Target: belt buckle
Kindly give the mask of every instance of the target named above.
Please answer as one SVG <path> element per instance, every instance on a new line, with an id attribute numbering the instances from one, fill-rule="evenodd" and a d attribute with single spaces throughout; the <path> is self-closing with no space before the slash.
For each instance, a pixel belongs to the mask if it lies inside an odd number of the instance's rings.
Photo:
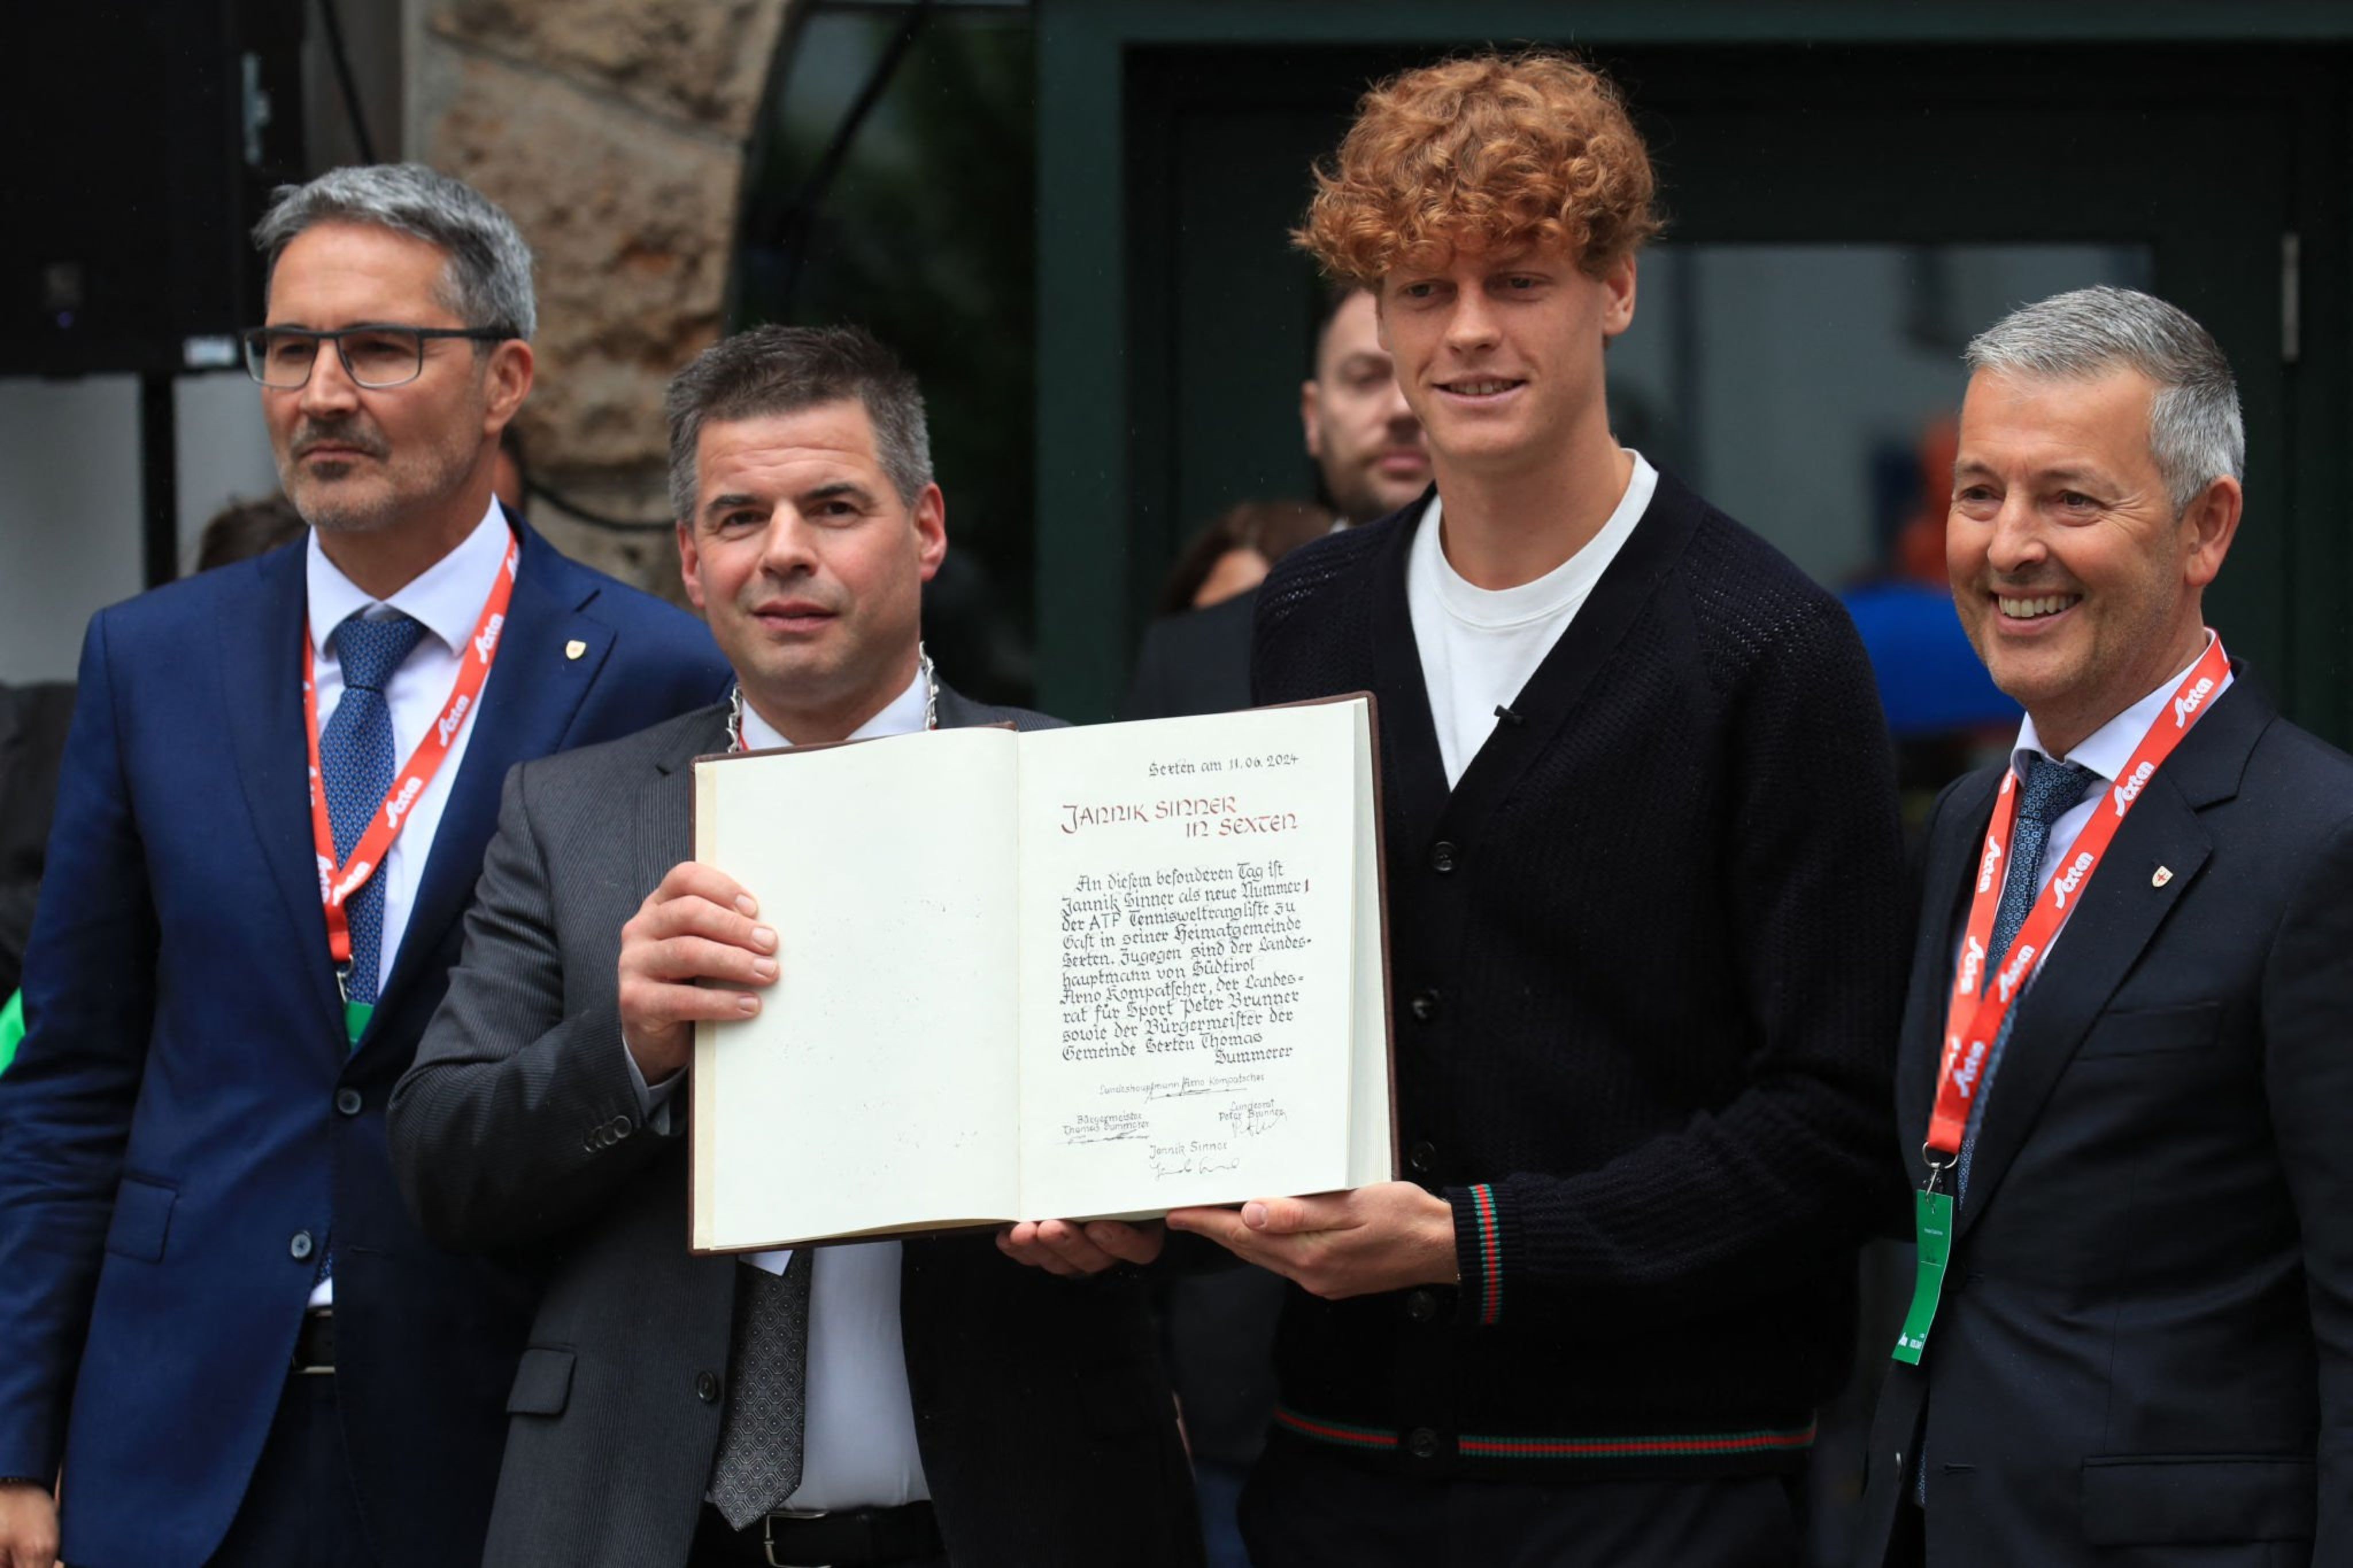
<path id="1" fill-rule="evenodd" d="M 827 1517 L 830 1510 L 823 1509 L 809 1510 L 777 1508 L 767 1511 L 763 1518 L 763 1536 L 764 1556 L 770 1568 L 793 1568 L 793 1565 L 779 1563 L 775 1555 L 776 1546 L 773 1537 L 773 1524 L 778 1519 L 799 1521 Z M 826 1568 L 826 1565 L 807 1565 L 807 1568 Z"/>

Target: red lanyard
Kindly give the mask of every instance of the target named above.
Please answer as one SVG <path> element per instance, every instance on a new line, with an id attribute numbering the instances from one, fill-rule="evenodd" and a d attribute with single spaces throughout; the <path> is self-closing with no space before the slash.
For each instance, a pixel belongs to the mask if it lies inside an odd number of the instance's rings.
<path id="1" fill-rule="evenodd" d="M 378 869 L 415 805 L 439 769 L 479 697 L 493 662 L 512 593 L 519 547 L 512 542 L 461 661 L 459 677 L 437 722 L 430 727 L 396 776 L 395 784 L 345 863 L 337 866 L 331 818 L 322 788 L 320 763 L 320 730 L 313 669 L 313 644 L 305 620 L 303 691 L 308 745 L 310 802 L 317 867 L 332 954 L 340 971 L 350 964 L 353 954 L 345 903 Z"/>
<path id="2" fill-rule="evenodd" d="M 2210 705 L 2231 668 L 2219 639 L 2211 634 L 2208 647 L 2145 735 L 2106 797 L 2112 810 L 2098 810 L 2074 841 L 1995 971 L 1989 971 L 1987 950 L 1999 903 L 2018 808 L 2015 770 L 2005 771 L 1983 848 L 1960 956 L 1956 967 L 1934 1111 L 1924 1152 L 1935 1173 L 1957 1159 L 1989 1050 L 2033 970 L 2075 908 L 2119 827 L 2150 778 Z"/>

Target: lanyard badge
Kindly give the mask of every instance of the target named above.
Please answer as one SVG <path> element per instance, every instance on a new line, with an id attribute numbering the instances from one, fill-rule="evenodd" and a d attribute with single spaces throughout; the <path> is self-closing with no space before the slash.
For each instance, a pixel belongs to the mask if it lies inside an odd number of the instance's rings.
<path id="1" fill-rule="evenodd" d="M 1915 1201 L 1918 1262 L 1913 1302 L 1892 1355 L 1913 1365 L 1921 1360 L 1949 1259 L 1956 1195 L 1939 1190 L 1944 1173 L 1956 1166 L 1993 1044 L 2050 946 L 2082 900 L 2123 821 L 2157 770 L 2207 710 L 2231 668 L 2219 638 L 2210 634 L 2205 652 L 2184 678 L 2104 797 L 2109 809 L 2098 809 L 2072 845 L 2004 954 L 1987 953 L 2008 865 L 2019 805 L 2015 769 L 2004 774 L 1982 850 L 1951 993 L 1934 1110 L 1922 1154 L 1930 1173 Z"/>
<path id="2" fill-rule="evenodd" d="M 495 658 L 513 585 L 520 547 L 512 540 L 462 657 L 458 679 L 439 715 L 395 776 L 395 783 L 346 860 L 338 863 L 321 773 L 319 717 L 315 688 L 313 646 L 308 625 L 304 632 L 303 695 L 308 744 L 309 794 L 321 897 L 350 1041 L 356 1046 L 373 1011 L 372 1005 L 349 1000 L 348 977 L 353 953 L 345 903 L 378 871 L 416 802 L 436 775 L 479 699 Z"/>

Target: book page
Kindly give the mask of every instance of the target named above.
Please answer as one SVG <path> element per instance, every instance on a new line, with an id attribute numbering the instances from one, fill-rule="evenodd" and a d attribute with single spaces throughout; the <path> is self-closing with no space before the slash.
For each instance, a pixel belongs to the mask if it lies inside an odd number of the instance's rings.
<path id="1" fill-rule="evenodd" d="M 1023 848 L 1022 1214 L 1027 1218 L 1157 1213 L 1176 1205 L 1335 1189 L 1349 1184 L 1357 962 L 1359 751 L 1366 745 L 1363 700 L 1030 734 L 1023 738 L 1020 823 Z"/>
<path id="2" fill-rule="evenodd" d="M 1355 786 L 1357 807 L 1354 976 L 1355 1020 L 1350 1173 L 1347 1185 L 1358 1186 L 1396 1179 L 1398 1173 L 1392 1105 L 1394 1100 L 1382 845 L 1378 830 L 1380 806 L 1374 717 L 1370 704 L 1356 705 L 1358 737 Z"/>
<path id="3" fill-rule="evenodd" d="M 1014 1218 L 1016 1205 L 1017 847 L 1010 825 L 1018 767 L 1015 734 L 1007 730 L 966 728 L 696 764 L 696 854 L 744 883 L 779 937 L 780 973 L 756 1018 L 700 1026 L 693 1062 L 693 1244 L 699 1250 L 767 1247 L 849 1233 Z"/>

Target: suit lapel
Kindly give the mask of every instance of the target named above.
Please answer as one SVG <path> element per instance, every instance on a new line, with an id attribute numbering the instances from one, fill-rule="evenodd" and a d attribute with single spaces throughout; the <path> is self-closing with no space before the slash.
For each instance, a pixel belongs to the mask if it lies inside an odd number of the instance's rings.
<path id="1" fill-rule="evenodd" d="M 1704 502 L 1662 472 L 1651 504 L 1594 588 L 1511 705 L 1520 721 L 1498 721 L 1461 774 L 1439 822 L 1439 831 L 1451 837 L 1489 814 L 1506 799 L 1522 773 L 1549 745 L 1675 563 L 1681 559 L 1702 514 Z"/>
<path id="2" fill-rule="evenodd" d="M 633 849 L 639 887 L 655 888 L 675 865 L 692 857 L 694 846 L 692 825 L 693 776 L 691 763 L 696 757 L 726 751 L 725 707 L 705 710 L 694 722 L 682 725 L 675 745 L 656 762 L 657 776 L 639 793 Z"/>
<path id="3" fill-rule="evenodd" d="M 1924 903 L 1896 1071 L 1896 1089 L 1905 1156 L 1915 1187 L 1926 1178 L 1926 1167 L 1920 1152 L 1933 1108 L 1953 975 L 1953 963 L 2000 774 L 1989 769 L 1963 780 L 1947 800 L 1930 844 L 1923 878 Z"/>
<path id="4" fill-rule="evenodd" d="M 250 594 L 249 610 L 228 609 L 217 621 L 222 689 L 217 706 L 269 879 L 279 891 L 304 970 L 326 1038 L 342 1039 L 341 1012 L 322 910 L 309 805 L 307 748 L 302 695 L 302 642 L 307 596 L 304 548 L 291 547 L 269 552 L 246 568 L 225 569 L 248 574 L 238 591 Z"/>
<path id="5" fill-rule="evenodd" d="M 1408 600 L 1408 572 L 1411 542 L 1427 513 L 1426 499 L 1399 516 L 1375 560 L 1376 587 L 1368 627 L 1383 757 L 1385 798 L 1395 830 L 1388 835 L 1388 855 L 1418 860 L 1446 810 L 1448 789 Z"/>
<path id="6" fill-rule="evenodd" d="M 427 964 L 471 895 L 497 816 L 503 780 L 513 764 L 560 751 L 578 709 L 613 646 L 613 629 L 583 613 L 597 593 L 596 579 L 579 572 L 527 528 L 516 525 L 522 542 L 514 588 L 483 700 L 437 831 L 398 952 L 383 993 L 388 1004 Z"/>
<path id="7" fill-rule="evenodd" d="M 1985 1209 L 2086 1033 L 2142 955 L 2168 914 L 2190 891 L 2211 852 L 2211 841 L 2197 812 L 2233 795 L 2253 743 L 2275 714 L 2265 698 L 2243 676 L 2191 731 L 2143 791 L 2041 971 L 2017 1007 L 2015 1026 L 1998 1073 L 1989 1086 L 1972 1166 L 1970 1188 L 1955 1226 L 1957 1241 Z M 2155 874 L 2161 866 L 2171 873 L 2159 887 Z"/>

